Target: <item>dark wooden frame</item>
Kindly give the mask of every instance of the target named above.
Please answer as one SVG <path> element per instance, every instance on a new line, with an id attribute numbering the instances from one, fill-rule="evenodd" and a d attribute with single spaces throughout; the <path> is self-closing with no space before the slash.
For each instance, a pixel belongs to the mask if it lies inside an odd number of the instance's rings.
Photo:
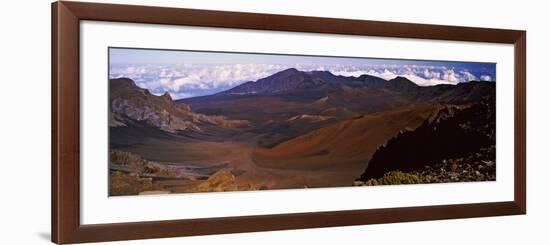
<path id="1" fill-rule="evenodd" d="M 173 8 L 70 2 L 61 1 L 52 4 L 52 142 L 52 174 L 51 182 L 52 200 L 51 232 L 52 241 L 58 244 L 200 235 L 324 227 L 463 218 L 525 214 L 526 210 L 526 31 L 402 23 L 310 17 L 184 9 Z M 232 28 L 372 36 L 500 43 L 513 44 L 515 52 L 515 85 L 514 106 L 515 118 L 514 201 L 486 203 L 342 211 L 198 219 L 90 225 L 80 225 L 79 186 L 80 143 L 79 46 L 79 24 L 81 20 L 88 20 Z"/>

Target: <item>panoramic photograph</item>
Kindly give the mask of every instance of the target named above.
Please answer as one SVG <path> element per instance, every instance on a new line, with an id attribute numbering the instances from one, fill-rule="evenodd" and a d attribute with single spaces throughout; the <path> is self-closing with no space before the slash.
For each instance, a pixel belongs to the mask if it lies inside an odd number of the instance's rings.
<path id="1" fill-rule="evenodd" d="M 122 48 L 110 47 L 109 51 L 109 196 L 118 196 L 187 193 L 342 187 L 365 188 L 388 185 L 496 181 L 496 100 L 496 64 L 464 61 L 439 61 L 400 59 L 273 54 Z"/>

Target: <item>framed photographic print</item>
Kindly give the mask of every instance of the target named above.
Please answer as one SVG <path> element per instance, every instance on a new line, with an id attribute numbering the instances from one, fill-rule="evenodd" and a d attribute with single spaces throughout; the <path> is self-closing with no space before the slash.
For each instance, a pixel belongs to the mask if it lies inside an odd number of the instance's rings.
<path id="1" fill-rule="evenodd" d="M 60 1 L 52 4 L 52 240 L 58 244 L 354 225 L 522 214 L 526 212 L 525 185 L 525 132 L 526 31 L 262 14 Z"/>

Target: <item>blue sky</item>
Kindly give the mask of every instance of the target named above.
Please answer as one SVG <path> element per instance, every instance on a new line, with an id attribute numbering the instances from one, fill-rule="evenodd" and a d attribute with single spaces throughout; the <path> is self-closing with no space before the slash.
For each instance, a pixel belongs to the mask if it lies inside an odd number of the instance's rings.
<path id="1" fill-rule="evenodd" d="M 490 63 L 408 60 L 366 58 L 331 57 L 290 55 L 209 52 L 139 49 L 109 48 L 110 78 L 121 77 L 128 77 L 134 80 L 138 86 L 145 88 L 156 94 L 168 92 L 176 99 L 212 94 L 231 88 L 247 81 L 254 81 L 288 68 L 296 68 L 303 71 L 320 70 L 326 70 L 338 75 L 355 76 L 366 74 L 377 76 L 387 79 L 391 79 L 397 76 L 403 76 L 422 86 L 429 86 L 439 84 L 454 84 L 476 80 L 496 81 L 496 64 Z"/>

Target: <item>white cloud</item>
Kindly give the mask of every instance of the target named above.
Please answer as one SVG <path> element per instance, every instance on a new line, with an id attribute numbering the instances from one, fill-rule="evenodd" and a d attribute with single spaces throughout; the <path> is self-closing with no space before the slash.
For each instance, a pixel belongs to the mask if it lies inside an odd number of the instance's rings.
<path id="1" fill-rule="evenodd" d="M 461 71 L 459 72 L 463 75 L 462 78 L 461 82 L 468 82 L 476 80 L 478 80 L 478 78 L 474 75 L 472 74 L 468 71 Z"/>
<path id="2" fill-rule="evenodd" d="M 492 81 L 494 79 L 489 75 L 483 75 L 478 78 L 468 70 L 437 66 L 382 64 L 358 65 L 351 64 L 339 65 L 300 64 L 292 65 L 266 64 L 221 64 L 217 65 L 183 64 L 170 64 L 166 65 L 156 64 L 129 64 L 127 65 L 113 65 L 110 69 L 110 77 L 128 77 L 134 80 L 140 86 L 156 93 L 169 92 L 176 98 L 192 97 L 200 90 L 212 92 L 218 92 L 238 85 L 247 81 L 255 81 L 285 69 L 293 67 L 303 71 L 322 70 L 329 71 L 336 75 L 351 76 L 357 77 L 364 74 L 380 77 L 387 80 L 400 76 L 405 77 L 421 86 L 429 86 L 439 84 L 454 84 L 476 80 Z"/>
<path id="3" fill-rule="evenodd" d="M 439 71 L 435 71 L 432 69 L 435 69 L 432 67 L 430 68 L 425 68 L 423 72 L 424 77 L 429 78 L 431 78 L 440 79 L 441 73 Z M 432 70 L 430 70 L 431 68 Z"/>
<path id="4" fill-rule="evenodd" d="M 192 97 L 195 95 L 191 93 L 182 92 L 182 93 L 169 92 L 173 100 L 174 99 L 182 99 Z"/>
<path id="5" fill-rule="evenodd" d="M 481 75 L 480 78 L 480 80 L 485 81 L 492 81 L 492 77 L 488 75 Z"/>

